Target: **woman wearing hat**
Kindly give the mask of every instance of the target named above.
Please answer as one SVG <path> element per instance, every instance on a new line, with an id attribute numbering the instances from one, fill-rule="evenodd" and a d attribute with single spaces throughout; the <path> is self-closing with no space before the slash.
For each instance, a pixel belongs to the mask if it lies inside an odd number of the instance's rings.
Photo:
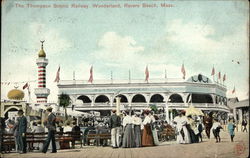
<path id="1" fill-rule="evenodd" d="M 150 112 L 149 110 L 145 110 L 144 113 L 145 118 L 143 122 L 144 127 L 142 137 L 142 146 L 153 146 L 154 144 L 153 140 L 153 136 L 151 126 L 153 122 L 152 117 L 149 116 Z"/>
<path id="2" fill-rule="evenodd" d="M 185 111 L 183 110 L 177 114 L 179 115 L 174 118 L 174 123 L 176 124 L 177 132 L 177 143 L 182 144 L 186 144 L 191 143 L 190 133 L 189 133 L 187 128 L 188 120 L 186 116 L 185 115 Z"/>

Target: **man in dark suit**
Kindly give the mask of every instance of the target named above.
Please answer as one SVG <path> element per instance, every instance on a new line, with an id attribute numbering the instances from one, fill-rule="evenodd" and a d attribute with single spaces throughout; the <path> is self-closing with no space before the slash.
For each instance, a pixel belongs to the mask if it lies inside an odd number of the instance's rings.
<path id="1" fill-rule="evenodd" d="M 49 107 L 47 109 L 48 114 L 48 118 L 46 122 L 45 123 L 45 124 L 48 129 L 48 136 L 43 148 L 42 152 L 45 153 L 47 152 L 48 147 L 50 143 L 51 140 L 52 142 L 52 153 L 56 153 L 57 152 L 55 140 L 56 124 L 56 116 L 52 113 L 52 109 L 53 108 Z"/>
<path id="2" fill-rule="evenodd" d="M 114 108 L 112 111 L 112 114 L 109 121 L 109 126 L 111 129 L 111 143 L 113 148 L 118 148 L 120 143 L 119 142 L 120 128 L 121 124 L 121 120 L 120 115 L 119 117 L 116 113 L 116 111 Z"/>
<path id="3" fill-rule="evenodd" d="M 4 118 L 2 117 L 0 117 L 0 153 L 4 152 L 3 151 L 2 147 L 3 148 L 2 144 L 3 142 L 3 135 L 6 127 Z"/>
<path id="4" fill-rule="evenodd" d="M 27 152 L 26 148 L 27 148 L 26 136 L 27 124 L 27 120 L 25 116 L 22 114 L 24 113 L 23 110 L 18 110 L 19 121 L 18 126 L 18 130 L 17 134 L 19 145 L 20 150 L 20 154 L 25 153 Z"/>
<path id="5" fill-rule="evenodd" d="M 75 142 L 76 140 L 80 140 L 81 138 L 81 129 L 80 128 L 75 121 L 73 123 L 74 127 L 72 129 L 72 133 L 74 140 L 72 142 L 72 148 L 75 148 Z"/>

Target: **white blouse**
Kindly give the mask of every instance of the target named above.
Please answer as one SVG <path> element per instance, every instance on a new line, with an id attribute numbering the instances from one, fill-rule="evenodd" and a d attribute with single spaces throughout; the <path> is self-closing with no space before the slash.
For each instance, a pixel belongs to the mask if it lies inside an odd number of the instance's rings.
<path id="1" fill-rule="evenodd" d="M 124 117 L 122 125 L 123 125 L 124 128 L 127 124 L 132 124 L 133 122 L 133 120 L 131 116 L 128 115 Z"/>
<path id="2" fill-rule="evenodd" d="M 148 123 L 154 122 L 154 121 L 151 116 L 146 116 L 143 122 L 143 125 L 150 124 Z"/>
<path id="3" fill-rule="evenodd" d="M 136 125 L 141 125 L 142 123 L 142 119 L 139 117 L 132 116 L 133 120 L 133 124 Z"/>
<path id="4" fill-rule="evenodd" d="M 133 119 L 133 124 L 135 125 L 139 125 L 141 129 L 145 128 L 143 126 L 142 119 L 139 117 L 134 116 L 132 117 Z"/>

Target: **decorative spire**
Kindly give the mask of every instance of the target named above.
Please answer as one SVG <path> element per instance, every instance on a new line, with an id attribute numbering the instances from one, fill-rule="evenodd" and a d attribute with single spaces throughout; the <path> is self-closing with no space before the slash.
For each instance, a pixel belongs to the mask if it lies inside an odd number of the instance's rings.
<path id="1" fill-rule="evenodd" d="M 39 42 L 41 42 L 41 49 L 43 49 L 43 43 L 46 41 L 44 40 Z"/>

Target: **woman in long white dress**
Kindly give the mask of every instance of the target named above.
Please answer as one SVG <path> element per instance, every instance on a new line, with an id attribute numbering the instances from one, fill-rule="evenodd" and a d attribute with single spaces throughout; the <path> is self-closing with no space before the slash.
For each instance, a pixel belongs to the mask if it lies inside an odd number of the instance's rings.
<path id="1" fill-rule="evenodd" d="M 186 126 L 188 123 L 187 117 L 185 115 L 185 111 L 181 111 L 178 116 L 177 115 L 174 119 L 175 125 L 176 123 L 177 133 L 177 143 L 182 144 L 186 144 L 191 143 L 191 140 L 190 135 L 188 131 Z"/>
<path id="2" fill-rule="evenodd" d="M 187 144 L 191 143 L 191 139 L 190 134 L 187 128 L 188 122 L 188 120 L 186 116 L 185 115 L 185 111 L 182 111 L 182 115 L 181 119 L 182 123 L 181 121 L 183 127 L 184 137 L 184 143 Z"/>
<path id="3" fill-rule="evenodd" d="M 184 142 L 184 136 L 183 138 L 184 134 L 184 133 L 181 132 L 183 131 L 182 128 L 183 127 L 181 121 L 182 123 L 181 114 L 180 112 L 178 115 L 178 117 L 177 115 L 174 119 L 174 124 L 176 124 L 176 129 L 177 133 L 176 140 L 178 144 L 183 144 Z"/>

